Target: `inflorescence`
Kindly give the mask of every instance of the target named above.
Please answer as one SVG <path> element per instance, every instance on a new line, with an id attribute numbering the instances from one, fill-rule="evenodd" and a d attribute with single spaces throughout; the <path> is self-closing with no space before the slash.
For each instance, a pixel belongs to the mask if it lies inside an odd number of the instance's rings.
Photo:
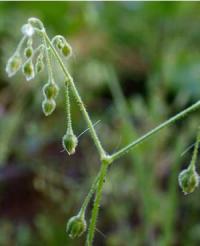
<path id="1" fill-rule="evenodd" d="M 132 142 L 120 150 L 111 155 L 108 155 L 103 148 L 80 96 L 73 81 L 73 79 L 61 59 L 69 58 L 72 53 L 72 48 L 63 36 L 57 35 L 50 40 L 46 33 L 43 23 L 38 18 L 29 18 L 27 23 L 22 26 L 21 31 L 23 36 L 14 53 L 9 59 L 6 66 L 6 71 L 9 77 L 14 76 L 20 69 L 24 75 L 26 80 L 29 81 L 33 79 L 46 68 L 48 73 L 48 78 L 42 89 L 43 96 L 42 109 L 43 113 L 47 116 L 51 115 L 56 108 L 56 99 L 59 93 L 59 88 L 54 78 L 52 62 L 52 57 L 53 55 L 59 64 L 65 76 L 64 87 L 65 87 L 66 103 L 66 116 L 67 124 L 66 131 L 62 139 L 62 145 L 65 151 L 70 155 L 74 154 L 78 143 L 78 139 L 74 133 L 72 126 L 70 100 L 71 99 L 70 94 L 72 92 L 89 128 L 90 133 L 99 153 L 101 162 L 101 168 L 94 181 L 87 196 L 86 197 L 79 212 L 68 221 L 66 230 L 70 238 L 75 238 L 80 236 L 86 231 L 87 225 L 85 219 L 85 215 L 86 209 L 94 193 L 96 194 L 86 241 L 87 246 L 91 246 L 93 241 L 95 228 L 97 219 L 104 180 L 106 175 L 108 166 L 115 160 L 125 154 L 131 149 L 139 144 L 152 135 L 173 123 L 177 120 L 181 119 L 188 114 L 200 107 L 200 101 L 194 104 L 166 121 L 148 132 L 141 137 Z M 183 170 L 179 175 L 178 180 L 180 186 L 185 194 L 188 194 L 194 191 L 199 184 L 199 176 L 196 170 L 195 163 L 196 163 L 200 139 L 200 128 L 199 128 L 195 145 L 191 161 L 187 169 Z M 40 43 L 36 42 L 35 37 L 39 37 Z"/>

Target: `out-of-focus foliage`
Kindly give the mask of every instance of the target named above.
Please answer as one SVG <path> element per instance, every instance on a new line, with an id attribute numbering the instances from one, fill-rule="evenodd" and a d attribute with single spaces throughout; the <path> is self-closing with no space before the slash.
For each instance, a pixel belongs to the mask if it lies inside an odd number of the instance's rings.
<path id="1" fill-rule="evenodd" d="M 0 165 L 0 245 L 40 246 L 83 245 L 84 239 L 70 240 L 65 233 L 67 220 L 78 211 L 96 173 L 99 166 L 98 157 L 88 132 L 81 136 L 76 154 L 69 157 L 62 149 L 61 139 L 66 129 L 64 96 L 61 89 L 55 114 L 47 118 L 43 116 L 41 108 L 42 96 L 41 89 L 47 80 L 46 72 L 39 79 L 27 83 L 21 73 L 9 80 L 4 71 L 5 64 L 20 38 L 20 28 L 28 17 L 35 16 L 43 20 L 50 36 L 62 33 L 73 47 L 74 54 L 70 61 L 66 63 L 72 73 L 80 92 L 94 122 L 101 120 L 96 128 L 104 146 L 111 152 L 123 146 L 177 112 L 183 109 L 197 100 L 200 94 L 200 34 L 199 30 L 200 20 L 200 4 L 194 2 L 150 3 L 142 2 L 11 2 L 0 2 L 0 51 L 1 55 L 0 68 Z M 199 200 L 200 194 L 198 190 L 185 198 L 178 188 L 177 178 L 179 171 L 190 162 L 191 150 L 181 157 L 181 153 L 194 142 L 199 121 L 199 113 L 197 112 L 170 128 L 163 130 L 111 166 L 104 187 L 104 193 L 96 232 L 95 245 L 117 246 L 146 245 L 200 245 Z M 77 136 L 87 127 L 75 103 L 72 103 L 73 124 Z M 57 71 L 55 76 L 61 88 L 63 83 L 60 69 L 56 66 Z"/>

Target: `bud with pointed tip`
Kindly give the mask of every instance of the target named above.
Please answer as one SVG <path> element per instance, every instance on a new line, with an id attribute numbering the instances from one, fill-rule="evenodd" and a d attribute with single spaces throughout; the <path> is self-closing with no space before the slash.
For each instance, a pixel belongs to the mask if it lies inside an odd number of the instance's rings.
<path id="1" fill-rule="evenodd" d="M 195 169 L 190 166 L 188 168 L 184 170 L 180 173 L 178 178 L 179 184 L 179 185 L 184 193 L 186 195 L 193 192 L 194 191 L 197 186 L 198 188 L 199 182 L 199 176 Z"/>
<path id="2" fill-rule="evenodd" d="M 70 238 L 72 238 L 72 239 L 80 237 L 86 230 L 87 226 L 86 222 L 83 216 L 77 215 L 72 217 L 71 217 L 68 222 L 67 224 L 66 231 Z"/>
<path id="3" fill-rule="evenodd" d="M 78 139 L 77 138 L 73 132 L 74 131 L 67 131 L 65 135 L 63 136 L 62 141 L 63 148 L 66 150 L 69 155 L 74 154 L 78 143 Z"/>
<path id="4" fill-rule="evenodd" d="M 6 67 L 6 71 L 9 77 L 10 77 L 14 76 L 21 67 L 22 61 L 22 60 L 19 54 L 17 53 L 16 53 L 11 57 L 10 57 L 7 63 Z"/>
<path id="5" fill-rule="evenodd" d="M 48 115 L 52 114 L 56 107 L 56 105 L 55 100 L 51 99 L 50 100 L 46 98 L 45 98 L 43 102 L 42 103 L 42 108 L 45 115 L 46 116 L 50 116 Z"/>
<path id="6" fill-rule="evenodd" d="M 57 97 L 59 90 L 58 86 L 55 84 L 55 82 L 50 83 L 49 81 L 48 83 L 44 85 L 43 89 L 43 93 L 46 98 L 49 99 L 55 99 Z"/>
<path id="7" fill-rule="evenodd" d="M 28 81 L 34 78 L 35 76 L 34 67 L 32 61 L 33 60 L 28 60 L 28 61 L 24 63 L 22 70 L 25 76 L 27 81 Z"/>

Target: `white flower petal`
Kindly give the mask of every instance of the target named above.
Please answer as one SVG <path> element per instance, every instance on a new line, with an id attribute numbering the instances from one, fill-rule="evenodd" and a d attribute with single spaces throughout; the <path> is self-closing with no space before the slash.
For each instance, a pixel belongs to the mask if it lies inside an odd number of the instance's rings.
<path id="1" fill-rule="evenodd" d="M 31 37 L 34 33 L 34 29 L 31 24 L 26 24 L 22 26 L 21 30 L 23 34 L 29 37 Z"/>

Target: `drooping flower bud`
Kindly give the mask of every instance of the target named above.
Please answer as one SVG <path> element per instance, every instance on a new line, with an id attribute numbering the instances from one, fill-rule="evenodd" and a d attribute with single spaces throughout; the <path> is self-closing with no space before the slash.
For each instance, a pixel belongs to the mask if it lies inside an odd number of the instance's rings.
<path id="1" fill-rule="evenodd" d="M 28 61 L 24 63 L 22 70 L 25 76 L 27 81 L 28 81 L 34 78 L 35 76 L 34 67 L 31 59 L 29 60 Z"/>
<path id="2" fill-rule="evenodd" d="M 24 56 L 27 58 L 30 58 L 32 56 L 33 52 L 33 48 L 30 46 L 26 48 L 25 48 L 24 52 Z"/>
<path id="3" fill-rule="evenodd" d="M 67 131 L 65 135 L 63 136 L 62 141 L 63 148 L 66 150 L 69 155 L 74 154 L 78 143 L 78 140 L 74 133 L 71 131 Z"/>
<path id="4" fill-rule="evenodd" d="M 44 68 L 44 64 L 42 60 L 40 59 L 38 59 L 35 65 L 35 67 L 36 73 L 40 73 Z"/>
<path id="5" fill-rule="evenodd" d="M 184 193 L 186 195 L 193 192 L 194 191 L 197 186 L 198 188 L 199 182 L 199 177 L 198 173 L 194 169 L 189 166 L 188 168 L 184 170 L 180 173 L 178 178 L 179 184 L 179 185 Z"/>
<path id="6" fill-rule="evenodd" d="M 61 52 L 62 50 L 62 54 L 66 57 L 70 56 L 72 52 L 72 50 L 69 44 L 66 42 L 63 46 Z"/>
<path id="7" fill-rule="evenodd" d="M 63 41 L 61 39 L 57 39 L 56 42 L 56 47 L 61 50 L 63 46 Z"/>
<path id="8" fill-rule="evenodd" d="M 74 239 L 75 238 L 79 237 L 86 231 L 87 225 L 85 220 L 84 217 L 77 215 L 78 216 L 74 216 L 70 218 L 67 224 L 66 231 L 70 238 Z"/>
<path id="9" fill-rule="evenodd" d="M 57 97 L 59 90 L 58 86 L 57 86 L 54 81 L 53 83 L 48 82 L 48 83 L 44 85 L 43 89 L 43 93 L 46 98 L 49 99 L 55 99 Z"/>
<path id="10" fill-rule="evenodd" d="M 43 55 L 42 51 L 41 51 L 36 60 L 35 68 L 36 72 L 36 73 L 40 73 L 44 68 Z"/>
<path id="11" fill-rule="evenodd" d="M 9 77 L 10 77 L 14 76 L 21 67 L 22 63 L 22 60 L 19 54 L 17 53 L 16 53 L 11 57 L 10 57 L 7 63 L 6 67 L 6 71 Z"/>
<path id="12" fill-rule="evenodd" d="M 56 106 L 55 100 L 51 99 L 50 100 L 48 99 L 46 97 L 42 103 L 42 108 L 45 115 L 46 116 L 48 116 L 55 110 Z"/>

